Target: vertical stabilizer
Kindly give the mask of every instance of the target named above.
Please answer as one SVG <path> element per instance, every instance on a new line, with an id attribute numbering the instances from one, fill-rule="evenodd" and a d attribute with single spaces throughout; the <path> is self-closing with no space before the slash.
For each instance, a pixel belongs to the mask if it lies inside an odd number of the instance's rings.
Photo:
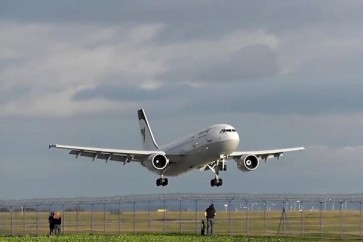
<path id="1" fill-rule="evenodd" d="M 138 116 L 141 133 L 143 145 L 143 148 L 146 150 L 158 150 L 159 148 L 155 141 L 153 134 L 148 122 L 147 118 L 143 109 L 139 109 L 141 110 L 138 110 Z"/>

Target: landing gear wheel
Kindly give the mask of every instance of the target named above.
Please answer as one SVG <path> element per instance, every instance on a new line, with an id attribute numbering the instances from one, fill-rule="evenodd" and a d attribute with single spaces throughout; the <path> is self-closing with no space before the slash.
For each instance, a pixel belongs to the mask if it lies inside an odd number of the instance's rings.
<path id="1" fill-rule="evenodd" d="M 168 185 L 168 179 L 166 178 L 160 178 L 156 180 L 156 185 L 159 186 L 164 186 Z"/>
<path id="2" fill-rule="evenodd" d="M 223 165 L 221 162 L 219 165 L 218 163 L 218 170 L 221 171 L 227 171 L 227 166 L 225 163 L 223 167 Z"/>
<path id="3" fill-rule="evenodd" d="M 223 181 L 220 177 L 220 179 L 218 179 L 218 181 L 216 185 L 218 186 L 216 187 L 222 186 L 223 185 Z"/>
<path id="4" fill-rule="evenodd" d="M 210 183 L 212 187 L 215 186 L 220 187 L 218 186 L 222 186 L 223 182 L 223 181 L 220 177 L 219 179 L 215 178 L 213 179 L 212 179 Z"/>
<path id="5" fill-rule="evenodd" d="M 164 186 L 168 185 L 168 179 L 166 178 L 164 178 L 161 185 Z"/>

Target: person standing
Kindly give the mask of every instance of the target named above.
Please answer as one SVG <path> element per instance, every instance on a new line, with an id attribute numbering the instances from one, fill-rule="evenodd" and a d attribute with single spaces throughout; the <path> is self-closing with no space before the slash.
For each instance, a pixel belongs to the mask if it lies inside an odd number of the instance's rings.
<path id="1" fill-rule="evenodd" d="M 54 230 L 54 213 L 55 212 L 51 211 L 48 218 L 49 228 L 49 235 L 52 235 Z"/>
<path id="2" fill-rule="evenodd" d="M 216 215 L 216 211 L 214 207 L 214 206 L 213 202 L 205 211 L 205 216 L 207 220 L 207 235 L 213 235 L 214 218 Z"/>
<path id="3" fill-rule="evenodd" d="M 54 225 L 55 235 L 59 236 L 61 232 L 61 223 L 62 223 L 61 219 L 61 215 L 58 211 L 54 217 Z"/>

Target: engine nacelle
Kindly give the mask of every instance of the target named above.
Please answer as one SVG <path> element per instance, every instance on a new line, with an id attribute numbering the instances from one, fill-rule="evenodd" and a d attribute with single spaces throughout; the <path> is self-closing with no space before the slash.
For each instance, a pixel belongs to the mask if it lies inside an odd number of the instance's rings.
<path id="1" fill-rule="evenodd" d="M 259 160 L 257 156 L 253 155 L 243 155 L 245 156 L 241 156 L 241 158 L 237 160 L 236 159 L 237 165 L 237 166 L 241 171 L 246 172 L 255 170 L 258 166 L 259 164 Z"/>
<path id="2" fill-rule="evenodd" d="M 169 161 L 165 155 L 157 154 L 153 154 L 155 155 L 150 155 L 149 160 L 154 168 L 157 170 L 164 170 L 166 168 L 169 163 Z"/>

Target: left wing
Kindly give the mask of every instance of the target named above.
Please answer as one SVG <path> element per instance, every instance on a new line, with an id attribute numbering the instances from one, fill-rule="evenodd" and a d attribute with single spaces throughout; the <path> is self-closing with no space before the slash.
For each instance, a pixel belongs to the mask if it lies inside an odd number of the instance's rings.
<path id="1" fill-rule="evenodd" d="M 49 148 L 56 148 L 70 150 L 69 154 L 76 155 L 76 159 L 80 156 L 88 157 L 93 159 L 93 160 L 97 159 L 101 159 L 106 160 L 107 163 L 110 160 L 126 163 L 133 161 L 137 162 L 141 162 L 148 158 L 151 154 L 158 154 L 165 155 L 165 152 L 156 150 L 157 151 L 134 150 L 112 149 L 88 147 L 72 146 L 64 145 L 54 144 L 49 146 Z"/>
<path id="2" fill-rule="evenodd" d="M 242 152 L 237 151 L 232 153 L 228 156 L 228 158 L 237 159 L 241 158 L 242 156 L 249 155 L 254 155 L 260 159 L 265 160 L 269 159 L 270 158 L 280 158 L 286 152 L 296 151 L 300 151 L 306 149 L 303 147 L 292 147 L 294 148 L 290 148 L 276 149 L 270 150 L 250 151 L 240 151 Z"/>

